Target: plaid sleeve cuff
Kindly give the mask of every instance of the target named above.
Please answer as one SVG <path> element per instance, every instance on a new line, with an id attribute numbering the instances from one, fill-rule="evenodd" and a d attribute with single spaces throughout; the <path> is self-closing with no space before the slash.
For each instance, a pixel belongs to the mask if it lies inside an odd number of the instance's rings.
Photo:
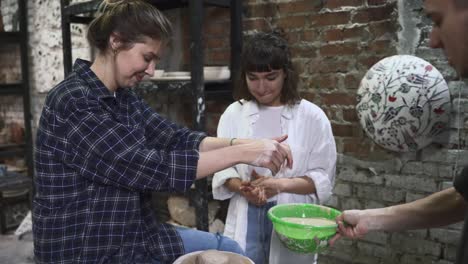
<path id="1" fill-rule="evenodd" d="M 187 141 L 187 145 L 188 143 L 187 149 L 190 149 L 199 150 L 200 145 L 204 138 L 208 136 L 205 133 L 201 132 L 196 132 L 194 131 L 188 136 Z"/>
<path id="2" fill-rule="evenodd" d="M 174 191 L 183 192 L 187 191 L 193 183 L 196 178 L 197 168 L 199 156 L 198 150 L 181 151 L 171 151 L 169 154 L 169 163 L 168 180 L 169 188 Z"/>
<path id="3" fill-rule="evenodd" d="M 174 191 L 179 192 L 184 192 L 188 190 L 191 186 L 196 178 L 197 169 L 199 157 L 199 147 L 202 141 L 206 136 L 206 134 L 202 132 L 197 132 L 191 131 L 186 140 L 186 150 L 174 150 L 170 152 L 169 157 L 170 161 L 169 162 L 170 166 L 169 171 L 169 188 Z"/>

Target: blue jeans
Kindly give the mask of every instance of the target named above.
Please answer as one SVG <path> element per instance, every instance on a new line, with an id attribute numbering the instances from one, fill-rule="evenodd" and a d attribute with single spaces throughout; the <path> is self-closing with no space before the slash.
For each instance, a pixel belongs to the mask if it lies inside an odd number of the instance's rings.
<path id="1" fill-rule="evenodd" d="M 263 206 L 258 207 L 249 203 L 248 212 L 248 219 L 246 241 L 246 255 L 251 259 L 257 264 L 268 264 L 270 248 L 271 233 L 273 228 L 272 223 L 268 218 L 267 215 L 268 210 L 276 204 L 276 202 L 269 202 Z"/>
<path id="2" fill-rule="evenodd" d="M 237 253 L 245 256 L 244 252 L 237 242 L 227 237 L 217 234 L 181 227 L 176 227 L 176 231 L 177 230 L 182 240 L 184 246 L 184 250 L 185 254 L 197 251 L 207 250 L 214 249 L 222 251 L 227 251 Z M 160 260 L 154 260 L 151 264 L 160 264 Z M 139 263 L 138 261 L 135 263 Z"/>
<path id="3" fill-rule="evenodd" d="M 244 252 L 237 242 L 227 237 L 221 235 L 192 229 L 177 227 L 177 230 L 182 239 L 184 246 L 185 254 L 197 251 L 203 250 L 216 249 L 222 251 L 227 251 L 237 253 L 245 256 Z"/>

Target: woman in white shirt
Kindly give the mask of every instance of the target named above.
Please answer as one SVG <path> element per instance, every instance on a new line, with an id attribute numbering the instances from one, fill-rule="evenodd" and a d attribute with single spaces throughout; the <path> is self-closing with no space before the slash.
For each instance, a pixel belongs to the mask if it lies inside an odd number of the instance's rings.
<path id="1" fill-rule="evenodd" d="M 323 203 L 331 197 L 335 173 L 336 149 L 330 123 L 323 111 L 316 105 L 299 97 L 297 90 L 298 76 L 292 65 L 287 41 L 276 32 L 270 33 L 256 33 L 247 40 L 242 53 L 240 78 L 235 96 L 236 101 L 229 106 L 221 117 L 218 127 L 218 136 L 232 138 L 278 138 L 282 135 L 288 135 L 287 142 L 291 148 L 294 163 L 292 169 L 284 167 L 274 176 L 268 169 L 242 164 L 229 168 L 215 174 L 213 180 L 213 194 L 215 199 L 223 200 L 230 199 L 224 235 L 235 239 L 246 252 L 247 256 L 257 264 L 268 263 L 272 225 L 267 216 L 268 209 L 277 204 L 290 203 Z"/>

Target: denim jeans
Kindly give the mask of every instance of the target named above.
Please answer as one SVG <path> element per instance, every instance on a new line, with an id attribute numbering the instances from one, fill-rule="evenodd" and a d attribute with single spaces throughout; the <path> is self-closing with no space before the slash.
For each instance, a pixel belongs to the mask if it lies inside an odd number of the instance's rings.
<path id="1" fill-rule="evenodd" d="M 178 231 L 182 239 L 184 246 L 185 254 L 190 253 L 196 251 L 204 250 L 215 249 L 222 251 L 226 251 L 233 252 L 238 254 L 245 255 L 244 251 L 242 249 L 237 242 L 227 237 L 217 234 L 185 228 L 177 227 L 177 231 Z"/>
<path id="2" fill-rule="evenodd" d="M 258 207 L 249 203 L 248 214 L 247 234 L 246 239 L 246 255 L 257 264 L 267 264 L 269 263 L 268 259 L 269 257 L 271 234 L 273 227 L 271 221 L 268 219 L 267 214 L 268 210 L 276 204 L 276 202 L 269 202 L 263 206 Z"/>
<path id="3" fill-rule="evenodd" d="M 214 249 L 222 251 L 227 251 L 237 253 L 245 256 L 244 252 L 237 242 L 227 237 L 221 235 L 182 227 L 176 227 L 184 245 L 184 249 L 185 255 L 192 252 L 205 250 Z M 160 264 L 160 260 L 154 260 L 151 264 Z M 138 260 L 134 263 L 140 263 Z"/>

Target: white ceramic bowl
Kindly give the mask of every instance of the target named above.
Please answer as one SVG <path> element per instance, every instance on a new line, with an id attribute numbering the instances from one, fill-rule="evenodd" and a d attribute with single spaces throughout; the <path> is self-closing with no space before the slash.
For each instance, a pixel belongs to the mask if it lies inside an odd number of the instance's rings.
<path id="1" fill-rule="evenodd" d="M 190 76 L 190 72 L 188 71 L 173 71 L 169 72 L 165 72 L 163 75 L 165 77 L 185 77 Z"/>
<path id="2" fill-rule="evenodd" d="M 204 79 L 207 80 L 222 80 L 229 79 L 230 77 L 230 71 L 228 67 L 229 66 L 205 66 L 203 70 L 204 70 Z"/>
<path id="3" fill-rule="evenodd" d="M 164 70 L 160 69 L 156 70 L 155 69 L 153 76 L 153 78 L 159 78 L 163 76 L 164 72 Z"/>

